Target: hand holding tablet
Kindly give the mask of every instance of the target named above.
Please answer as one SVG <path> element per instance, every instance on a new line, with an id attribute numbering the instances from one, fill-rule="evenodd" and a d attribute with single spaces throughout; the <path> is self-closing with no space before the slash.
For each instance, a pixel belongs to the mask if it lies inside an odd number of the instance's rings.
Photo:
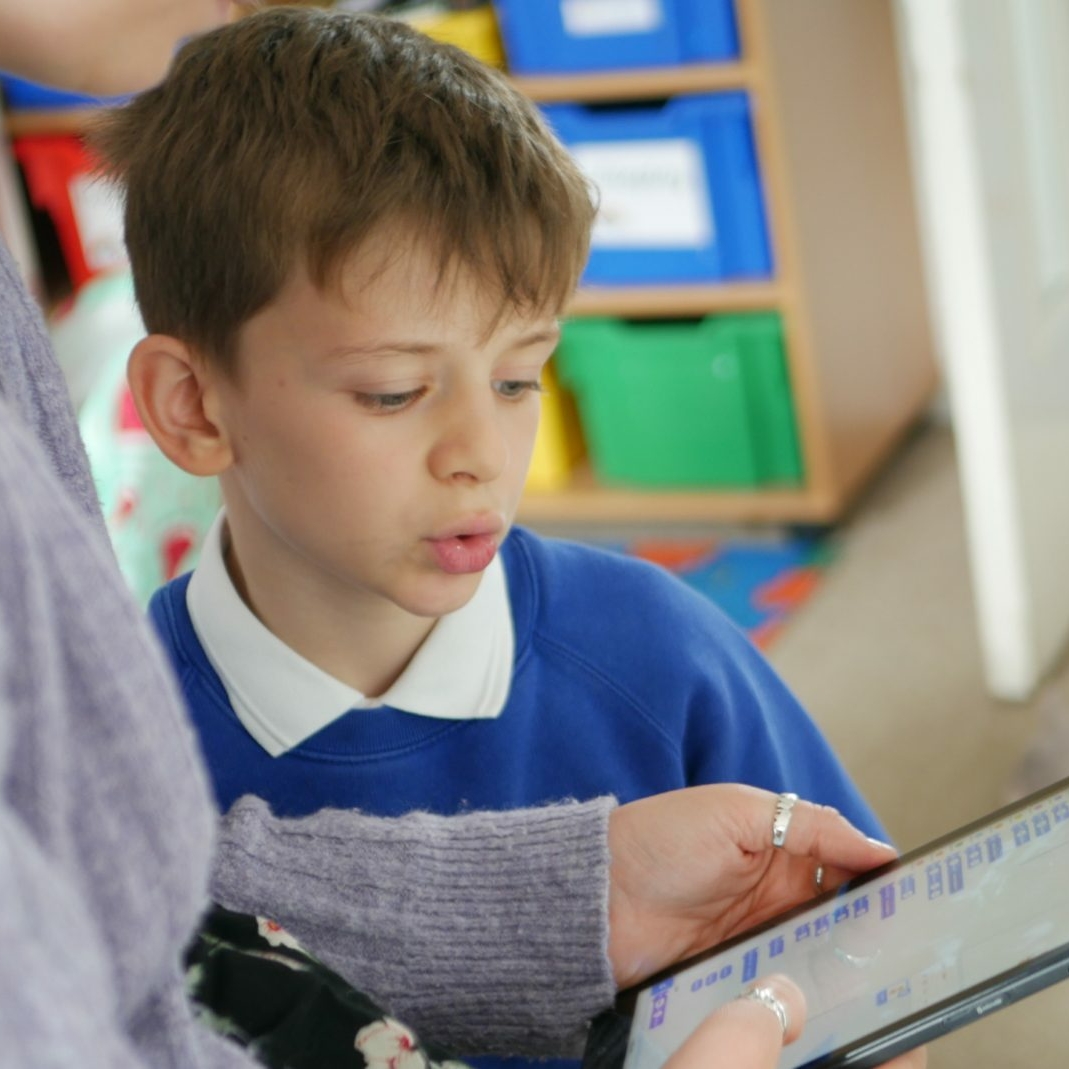
<path id="1" fill-rule="evenodd" d="M 828 887 L 890 860 L 894 849 L 866 838 L 836 811 L 784 796 L 734 783 L 689 788 L 646 798 L 619 807 L 610 817 L 609 845 L 612 861 L 609 907 L 610 917 L 609 952 L 618 986 L 627 987 L 674 963 L 813 898 L 819 878 Z M 774 834 L 783 846 L 773 846 Z"/>

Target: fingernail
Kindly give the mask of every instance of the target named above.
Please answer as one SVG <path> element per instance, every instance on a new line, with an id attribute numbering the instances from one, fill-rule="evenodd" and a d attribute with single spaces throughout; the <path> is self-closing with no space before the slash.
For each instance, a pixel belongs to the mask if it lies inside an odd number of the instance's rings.
<path id="1" fill-rule="evenodd" d="M 885 850 L 893 852 L 897 852 L 895 847 L 887 843 L 868 836 L 866 836 L 867 841 L 872 845 Z"/>

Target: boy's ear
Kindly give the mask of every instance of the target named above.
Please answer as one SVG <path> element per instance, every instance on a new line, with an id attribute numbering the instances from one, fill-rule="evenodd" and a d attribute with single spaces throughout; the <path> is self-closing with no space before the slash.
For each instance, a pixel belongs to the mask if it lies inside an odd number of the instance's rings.
<path id="1" fill-rule="evenodd" d="M 202 476 L 217 475 L 229 467 L 233 459 L 227 433 L 219 418 L 215 383 L 219 373 L 197 357 L 184 343 L 170 336 L 155 334 L 142 339 L 134 348 L 127 364 L 127 376 L 132 396 L 142 423 L 165 455 L 175 464 L 189 473 Z"/>

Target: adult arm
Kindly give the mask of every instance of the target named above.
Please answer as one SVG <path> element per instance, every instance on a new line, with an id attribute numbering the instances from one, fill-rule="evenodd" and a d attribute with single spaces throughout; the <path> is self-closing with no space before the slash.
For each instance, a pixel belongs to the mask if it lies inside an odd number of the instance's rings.
<path id="1" fill-rule="evenodd" d="M 142 1064 L 116 1019 L 112 984 L 106 960 L 89 915 L 60 871 L 50 862 L 5 799 L 0 806 L 0 912 L 0 1024 L 0 1067 L 81 1065 L 85 1069 L 124 1069 Z M 0 726 L 11 723 L 10 711 L 0 703 Z M 0 754 L 0 771 L 7 768 Z"/>
<path id="2" fill-rule="evenodd" d="M 262 801 L 248 796 L 238 801 L 221 823 L 213 876 L 212 895 L 227 908 L 272 917 L 332 968 L 428 1038 L 453 1049 L 536 1054 L 579 1052 L 588 1020 L 611 1002 L 616 988 L 608 955 L 608 823 L 612 799 L 506 812 L 477 812 L 448 818 L 422 813 L 387 819 L 328 809 L 299 820 L 277 820 Z"/>
<path id="3" fill-rule="evenodd" d="M 145 1069 L 170 1065 L 191 1069 L 254 1069 L 255 1063 L 236 1047 L 207 1032 L 193 1018 L 176 958 L 157 980 L 156 990 L 141 1006 L 137 1021 L 129 1021 L 122 1011 L 113 952 L 86 900 L 78 893 L 79 882 L 93 875 L 70 870 L 72 854 L 53 850 L 36 833 L 9 788 L 13 763 L 26 760 L 32 749 L 20 728 L 30 704 L 18 704 L 6 685 L 5 662 L 13 648 L 5 606 L 0 599 L 0 904 L 0 1069 L 50 1069 L 77 1065 L 81 1069 Z M 99 857 L 101 865 L 112 859 Z"/>

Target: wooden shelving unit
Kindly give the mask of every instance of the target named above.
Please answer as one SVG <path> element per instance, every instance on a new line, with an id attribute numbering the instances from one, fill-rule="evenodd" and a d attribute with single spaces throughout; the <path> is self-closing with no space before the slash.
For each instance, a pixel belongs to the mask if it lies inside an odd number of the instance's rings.
<path id="1" fill-rule="evenodd" d="M 526 523 L 765 522 L 823 524 L 840 519 L 868 481 L 929 404 L 937 385 L 926 303 L 890 0 L 824 0 L 819 4 L 798 4 L 796 0 L 736 0 L 743 58 L 736 63 L 558 77 L 516 78 L 519 87 L 538 102 L 657 99 L 697 92 L 743 89 L 750 95 L 776 268 L 772 281 L 740 284 L 583 290 L 572 303 L 569 314 L 662 317 L 759 310 L 779 311 L 784 324 L 789 371 L 805 472 L 805 485 L 790 488 L 760 487 L 751 491 L 623 489 L 599 485 L 588 468 L 579 470 L 566 490 L 526 494 L 520 516 Z"/>

